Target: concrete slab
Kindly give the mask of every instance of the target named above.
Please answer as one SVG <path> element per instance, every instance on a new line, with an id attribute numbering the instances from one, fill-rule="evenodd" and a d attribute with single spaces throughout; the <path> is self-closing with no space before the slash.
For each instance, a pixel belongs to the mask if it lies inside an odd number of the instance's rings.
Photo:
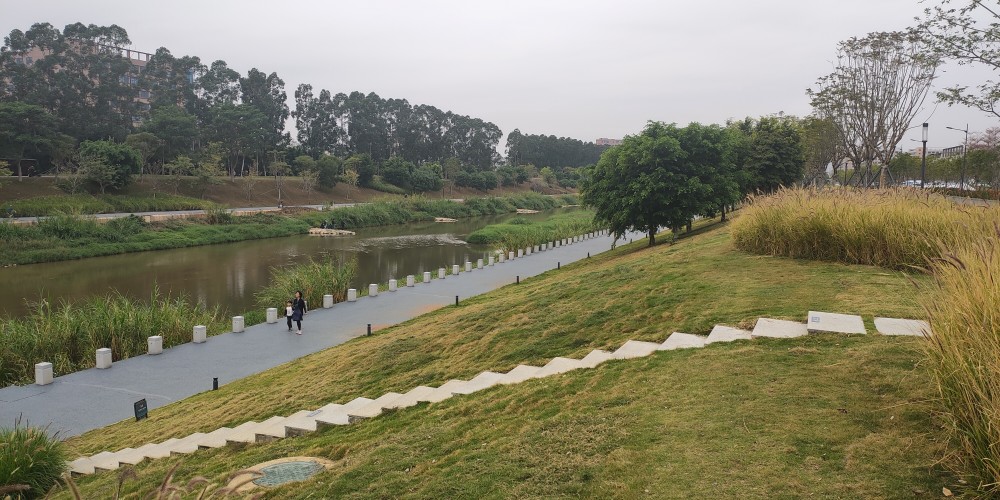
<path id="1" fill-rule="evenodd" d="M 185 437 L 170 445 L 168 448 L 171 454 L 188 454 L 193 453 L 198 450 L 197 441 L 205 436 L 205 433 L 195 433 Z"/>
<path id="2" fill-rule="evenodd" d="M 117 453 L 110 452 L 104 451 L 106 452 L 101 452 L 90 457 L 90 462 L 96 473 L 98 470 L 109 471 L 118 469 L 120 466 Z M 125 450 L 131 450 L 129 447 Z"/>
<path id="3" fill-rule="evenodd" d="M 602 350 L 593 350 L 581 359 L 581 363 L 588 368 L 593 368 L 606 361 L 614 358 L 614 354 L 610 352 Z"/>
<path id="4" fill-rule="evenodd" d="M 388 407 L 391 408 L 406 408 L 414 406 L 421 402 L 424 402 L 428 396 L 436 390 L 435 388 L 427 386 L 417 386 L 406 393 L 402 396 L 391 403 Z"/>
<path id="5" fill-rule="evenodd" d="M 220 448 L 225 446 L 229 443 L 228 438 L 233 431 L 233 428 L 227 427 L 222 427 L 208 433 L 196 443 L 199 448 Z M 150 456 L 146 455 L 150 458 L 158 458 Z"/>
<path id="6" fill-rule="evenodd" d="M 350 422 L 348 412 L 372 402 L 370 398 L 357 398 L 344 405 L 334 404 L 324 406 L 320 409 L 321 413 L 316 416 L 316 428 L 339 425 L 348 425 Z"/>
<path id="7" fill-rule="evenodd" d="M 706 337 L 679 332 L 673 332 L 667 339 L 667 340 L 660 345 L 659 350 L 671 350 L 689 348 L 699 348 L 704 347 L 706 341 Z"/>
<path id="8" fill-rule="evenodd" d="M 891 318 L 875 317 L 874 322 L 876 329 L 880 334 L 898 336 L 913 336 L 930 337 L 932 333 L 928 322 L 920 320 Z"/>
<path id="9" fill-rule="evenodd" d="M 277 419 L 269 424 L 262 425 L 257 428 L 255 437 L 257 442 L 266 442 L 287 437 L 286 430 L 286 424 L 290 418 L 300 418 L 310 413 L 313 410 L 302 410 L 285 417 Z"/>
<path id="10" fill-rule="evenodd" d="M 862 318 L 860 316 L 835 313 L 813 311 L 809 311 L 807 318 L 807 326 L 809 333 L 833 333 L 856 334 L 866 334 L 866 332 Z"/>
<path id="11" fill-rule="evenodd" d="M 452 379 L 443 384 L 431 393 L 425 396 L 427 401 L 432 403 L 439 402 L 452 397 L 455 395 L 455 390 L 459 390 L 465 387 L 465 385 L 469 382 L 464 380 Z"/>
<path id="12" fill-rule="evenodd" d="M 613 359 L 629 359 L 647 356 L 657 351 L 661 344 L 641 341 L 629 340 L 613 353 Z"/>
<path id="13" fill-rule="evenodd" d="M 489 388 L 500 383 L 500 382 L 506 375 L 490 371 L 485 371 L 472 378 L 464 387 L 454 390 L 454 394 L 468 394 Z"/>
<path id="14" fill-rule="evenodd" d="M 120 464 L 135 465 L 148 458 L 147 454 L 151 449 L 159 447 L 161 445 L 155 443 L 151 443 L 139 447 L 131 451 L 125 451 L 130 449 L 128 448 L 124 449 L 117 452 L 118 458 Z"/>
<path id="15" fill-rule="evenodd" d="M 708 336 L 705 341 L 706 345 L 719 342 L 730 342 L 740 340 L 752 340 L 752 335 L 750 331 L 740 329 L 723 325 L 716 325 Z"/>
<path id="16" fill-rule="evenodd" d="M 561 357 L 556 357 L 549 361 L 536 375 L 537 378 L 563 373 L 584 367 L 582 360 L 573 359 Z"/>
<path id="17" fill-rule="evenodd" d="M 518 365 L 507 373 L 505 377 L 498 383 L 503 384 L 516 384 L 535 377 L 535 375 L 542 369 L 539 367 L 528 365 Z"/>
<path id="18" fill-rule="evenodd" d="M 391 402 L 401 397 L 402 393 L 391 392 L 387 392 L 366 405 L 355 409 L 348 410 L 349 421 L 352 423 L 368 418 L 372 418 L 381 414 L 385 408 L 389 407 Z"/>
<path id="19" fill-rule="evenodd" d="M 756 323 L 752 333 L 752 337 L 789 338 L 793 338 L 808 335 L 807 325 L 802 323 L 791 321 L 781 320 L 766 318 L 759 318 Z"/>

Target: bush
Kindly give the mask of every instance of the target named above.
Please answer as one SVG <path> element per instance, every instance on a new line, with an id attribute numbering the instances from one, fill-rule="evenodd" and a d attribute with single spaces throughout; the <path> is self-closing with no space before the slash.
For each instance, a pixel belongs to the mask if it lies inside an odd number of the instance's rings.
<path id="1" fill-rule="evenodd" d="M 36 498 L 44 496 L 57 481 L 66 468 L 66 454 L 63 443 L 56 437 L 51 437 L 42 429 L 26 426 L 16 422 L 13 428 L 0 428 L 0 491 L 5 486 L 23 486 L 28 488 L 20 493 L 24 498 Z"/>
<path id="2" fill-rule="evenodd" d="M 496 174 L 492 172 L 479 172 L 471 173 L 462 171 L 455 175 L 455 185 L 461 187 L 469 187 L 483 191 L 487 191 L 496 188 L 498 184 L 498 179 Z"/>
<path id="3" fill-rule="evenodd" d="M 331 258 L 324 261 L 311 260 L 305 264 L 296 264 L 285 267 L 275 267 L 270 270 L 272 284 L 255 295 L 260 308 L 276 307 L 283 311 L 287 300 L 291 299 L 296 291 L 301 291 L 310 309 L 322 307 L 323 294 L 332 294 L 335 302 L 343 302 L 346 298 L 346 294 L 357 273 L 357 259 L 345 260 L 338 258 Z"/>
<path id="4" fill-rule="evenodd" d="M 385 182 L 381 176 L 375 175 L 377 176 L 373 176 L 368 186 L 372 189 L 386 193 L 402 195 L 407 194 L 406 190 L 395 185 Z"/>
<path id="5" fill-rule="evenodd" d="M 414 171 L 410 180 L 410 184 L 412 192 L 423 192 L 438 191 L 443 188 L 444 182 L 437 171 L 432 168 L 425 166 L 421 166 Z"/>

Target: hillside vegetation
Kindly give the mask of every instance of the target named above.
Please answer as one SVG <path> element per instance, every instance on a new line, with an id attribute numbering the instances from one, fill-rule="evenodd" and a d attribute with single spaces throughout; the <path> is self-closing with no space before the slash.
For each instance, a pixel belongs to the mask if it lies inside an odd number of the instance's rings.
<path id="1" fill-rule="evenodd" d="M 149 492 L 178 462 L 177 483 L 201 475 L 221 484 L 231 472 L 268 460 L 297 454 L 325 457 L 338 462 L 334 472 L 267 492 L 270 498 L 339 497 L 536 497 L 569 496 L 626 497 L 862 497 L 905 498 L 938 496 L 943 485 L 957 491 L 957 480 L 934 465 L 950 450 L 929 410 L 934 388 L 922 363 L 921 339 L 825 335 L 789 340 L 761 340 L 658 354 L 642 360 L 623 361 L 390 413 L 367 422 L 267 444 L 215 450 L 140 465 L 137 479 L 125 483 L 125 492 Z M 430 314 L 157 410 L 146 421 L 121 423 L 69 440 L 74 453 L 85 454 L 131 446 L 338 402 L 473 376 L 483 370 L 506 371 L 520 363 L 541 364 L 555 356 L 579 357 L 596 348 L 613 349 L 629 339 L 661 341 L 672 331 L 706 334 L 716 323 L 750 326 L 758 316 L 802 320 L 809 309 L 863 314 L 870 329 L 871 316 L 920 317 L 918 302 L 929 279 L 876 268 L 749 255 L 733 249 L 728 226 L 719 226 L 673 244 L 644 249 L 641 241 Z M 115 490 L 116 473 L 78 479 L 85 496 L 103 496 Z"/>

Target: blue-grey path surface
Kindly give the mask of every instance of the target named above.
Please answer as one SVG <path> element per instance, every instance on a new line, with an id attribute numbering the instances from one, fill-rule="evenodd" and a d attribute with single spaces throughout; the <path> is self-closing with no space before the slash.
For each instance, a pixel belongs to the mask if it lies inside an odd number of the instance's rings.
<path id="1" fill-rule="evenodd" d="M 485 293 L 515 282 L 556 268 L 558 263 L 567 264 L 610 249 L 613 237 L 599 236 L 547 250 L 439 280 L 435 278 L 429 283 L 417 283 L 415 287 L 406 287 L 405 275 L 400 277 L 400 289 L 395 292 L 384 291 L 375 297 L 363 297 L 352 303 L 340 303 L 329 309 L 314 308 L 304 319 L 302 336 L 287 332 L 283 316 L 277 324 L 261 324 L 247 327 L 244 333 L 228 333 L 211 337 L 203 344 L 189 343 L 166 349 L 159 356 L 142 355 L 115 363 L 107 370 L 90 369 L 58 377 L 49 386 L 14 386 L 0 389 L 0 426 L 10 426 L 19 418 L 33 426 L 48 426 L 49 432 L 68 437 L 133 417 L 133 402 L 145 398 L 151 410 L 210 389 L 215 376 L 222 385 L 364 335 L 369 323 L 378 328 L 400 323 L 437 308 L 454 304 L 455 296 L 466 298 Z"/>

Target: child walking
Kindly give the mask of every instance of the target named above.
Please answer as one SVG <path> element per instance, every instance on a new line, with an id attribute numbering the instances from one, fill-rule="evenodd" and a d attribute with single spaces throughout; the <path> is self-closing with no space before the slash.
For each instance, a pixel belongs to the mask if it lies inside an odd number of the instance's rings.
<path id="1" fill-rule="evenodd" d="M 290 299 L 286 303 L 285 311 L 286 319 L 288 330 L 290 333 L 292 330 L 293 304 L 293 303 Z"/>

